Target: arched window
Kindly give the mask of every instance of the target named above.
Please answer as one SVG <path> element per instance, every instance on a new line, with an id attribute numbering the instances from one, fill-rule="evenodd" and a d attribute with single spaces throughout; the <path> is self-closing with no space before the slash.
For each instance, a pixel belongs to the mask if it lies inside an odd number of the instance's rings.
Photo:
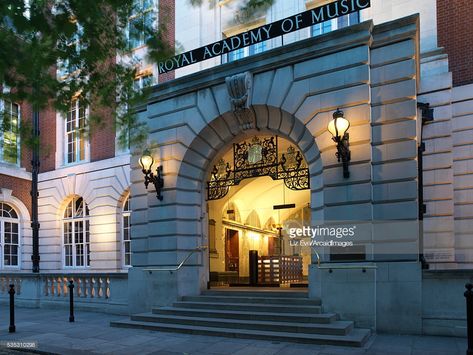
<path id="1" fill-rule="evenodd" d="M 66 208 L 64 215 L 63 225 L 64 229 L 63 235 L 64 241 L 64 267 L 85 267 L 90 266 L 90 247 L 89 224 L 89 210 L 87 204 L 84 202 L 82 197 L 74 197 L 69 203 Z"/>
<path id="2" fill-rule="evenodd" d="M 5 203 L 0 203 L 0 234 L 3 253 L 3 266 L 8 267 L 14 267 L 19 266 L 19 220 L 16 211 L 9 205 Z"/>
<path id="3" fill-rule="evenodd" d="M 131 211 L 130 206 L 130 201 L 131 197 L 127 197 L 123 205 L 122 214 L 122 248 L 123 258 L 122 258 L 124 266 L 131 266 L 131 242 L 130 215 Z"/>

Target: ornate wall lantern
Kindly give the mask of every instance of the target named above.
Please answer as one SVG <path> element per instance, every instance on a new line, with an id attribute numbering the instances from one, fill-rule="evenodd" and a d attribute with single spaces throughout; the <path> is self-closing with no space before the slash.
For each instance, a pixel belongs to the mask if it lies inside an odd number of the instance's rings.
<path id="1" fill-rule="evenodd" d="M 328 126 L 328 130 L 333 136 L 333 140 L 337 145 L 337 151 L 336 156 L 339 163 L 341 160 L 343 167 L 343 174 L 344 178 L 349 178 L 350 174 L 348 168 L 348 164 L 351 159 L 351 153 L 349 149 L 349 137 L 348 130 L 350 126 L 350 122 L 344 118 L 344 112 L 337 108 L 333 115 L 333 119 L 329 122 Z"/>
<path id="2" fill-rule="evenodd" d="M 142 157 L 140 158 L 139 162 L 142 168 L 142 171 L 145 176 L 145 180 L 144 183 L 147 190 L 149 183 L 153 183 L 155 187 L 156 191 L 157 198 L 161 201 L 164 199 L 161 193 L 161 189 L 163 188 L 164 184 L 162 176 L 162 166 L 158 166 L 156 169 L 156 174 L 155 176 L 151 170 L 154 163 L 154 160 L 149 150 L 147 148 L 143 153 Z"/>

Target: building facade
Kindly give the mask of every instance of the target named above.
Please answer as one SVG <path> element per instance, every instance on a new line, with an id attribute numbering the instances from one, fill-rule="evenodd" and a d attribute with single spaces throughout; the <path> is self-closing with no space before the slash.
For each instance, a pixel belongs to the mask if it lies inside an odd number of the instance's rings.
<path id="1" fill-rule="evenodd" d="M 75 132 L 92 108 L 73 102 L 66 118 L 50 110 L 41 113 L 42 154 L 39 192 L 41 292 L 32 296 L 23 280 L 24 303 L 34 299 L 53 303 L 52 296 L 66 294 L 65 283 L 72 273 L 82 289 L 83 305 L 118 312 L 136 312 L 171 303 L 181 296 L 197 295 L 209 285 L 249 282 L 249 250 L 255 250 L 271 264 L 273 256 L 293 258 L 287 263 L 297 266 L 299 274 L 271 282 L 308 284 L 310 297 L 321 297 L 325 309 L 376 331 L 441 334 L 463 334 L 463 285 L 471 265 L 473 205 L 472 185 L 473 73 L 468 65 L 473 56 L 465 38 L 472 34 L 467 21 L 473 9 L 465 1 L 427 0 L 408 2 L 372 0 L 370 8 L 257 44 L 162 75 L 155 64 L 148 63 L 142 34 L 130 33 L 132 53 L 141 64 L 136 86 L 157 83 L 148 102 L 138 109 L 139 118 L 148 125 L 151 154 L 164 173 L 163 201 L 158 200 L 152 184 L 147 191 L 139 161 L 142 151 L 121 151 L 115 144 L 115 133 L 106 127 L 88 139 Z M 129 21 L 139 21 L 160 11 L 157 20 L 169 22 L 169 40 L 187 51 L 325 4 L 331 1 L 278 1 L 269 9 L 244 24 L 233 22 L 235 3 L 221 0 L 215 7 L 190 7 L 185 0 L 140 3 L 144 8 Z M 0 183 L 2 263 L 5 276 L 20 282 L 21 277 L 34 281 L 31 271 L 30 184 L 29 154 L 6 132 L 3 140 Z M 277 139 L 276 160 L 289 156 L 291 148 L 303 158 L 298 166 L 308 170 L 308 185 L 299 191 L 289 188 L 287 175 L 258 174 L 232 183 L 225 194 L 217 191 L 218 198 L 210 198 L 208 186 L 226 172 L 226 162 L 235 174 L 235 146 L 258 147 L 271 137 Z M 355 247 L 346 255 L 339 249 L 293 245 L 286 227 L 325 224 L 356 226 Z M 349 138 L 351 157 L 348 178 L 344 177 L 327 124 L 339 108 L 350 123 Z M 19 121 L 32 117 L 27 105 L 3 102 L 3 110 Z M 192 254 L 179 272 L 161 271 L 175 266 Z M 245 101 L 232 94 L 232 81 Z M 346 302 L 348 292 L 357 302 Z M 423 257 L 430 271 L 422 270 Z M 296 205 L 278 210 L 273 206 Z M 436 297 L 440 289 L 445 296 Z"/>

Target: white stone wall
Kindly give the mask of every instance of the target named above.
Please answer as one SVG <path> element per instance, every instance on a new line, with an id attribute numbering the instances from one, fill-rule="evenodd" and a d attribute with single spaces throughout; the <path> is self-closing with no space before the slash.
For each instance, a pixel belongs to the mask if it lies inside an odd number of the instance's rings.
<path id="1" fill-rule="evenodd" d="M 453 149 L 453 178 L 454 204 L 453 208 L 455 239 L 455 260 L 460 263 L 468 262 L 469 268 L 473 267 L 473 85 L 465 85 L 467 86 L 454 87 L 452 91 L 452 127 Z"/>
<path id="2" fill-rule="evenodd" d="M 440 51 L 433 52 L 422 60 L 421 67 L 422 72 L 420 92 L 418 102 L 429 103 L 434 110 L 434 120 L 425 124 L 422 129 L 422 138 L 425 143 L 425 148 L 423 163 L 423 171 L 424 201 L 426 208 L 423 226 L 424 234 L 424 251 L 426 259 L 430 263 L 434 261 L 445 263 L 454 261 L 455 248 L 453 210 L 453 159 L 452 129 L 451 125 L 452 115 L 452 76 L 448 69 L 448 57 Z M 433 268 L 447 268 L 449 264 L 432 265 Z"/>
<path id="3" fill-rule="evenodd" d="M 115 158 L 98 162 L 79 164 L 39 175 L 39 205 L 40 239 L 40 269 L 46 272 L 65 270 L 63 258 L 63 215 L 68 202 L 75 196 L 81 196 L 88 205 L 90 212 L 90 237 L 91 265 L 87 268 L 67 268 L 68 272 L 79 272 L 98 271 L 105 272 L 122 270 L 121 239 L 121 211 L 123 198 L 129 189 L 130 179 L 129 156 L 120 156 Z"/>
<path id="4" fill-rule="evenodd" d="M 323 42 L 312 40 L 258 55 L 254 61 L 237 62 L 213 69 L 211 78 L 203 72 L 161 86 L 140 116 L 148 124 L 150 144 L 154 144 L 153 154 L 158 164 L 163 166 L 165 185 L 162 202 L 156 199 L 153 191 L 146 191 L 142 183 L 142 174 L 135 157 L 132 162 L 132 199 L 142 207 L 132 216 L 133 250 L 136 262 L 130 276 L 132 299 L 149 291 L 157 298 L 141 300 L 141 305 L 167 304 L 171 293 L 174 297 L 199 293 L 208 278 L 208 255 L 204 253 L 191 258 L 187 267 L 161 281 L 159 272 L 148 275 L 142 269 L 176 265 L 196 247 L 207 242 L 207 215 L 205 205 L 205 184 L 211 166 L 232 144 L 254 134 L 269 133 L 288 139 L 302 151 L 308 164 L 311 178 L 311 203 L 312 225 L 324 220 L 372 221 L 377 220 L 417 220 L 417 190 L 410 187 L 417 185 L 417 136 L 414 122 L 417 116 L 416 101 L 419 53 L 417 45 L 418 18 L 411 17 L 390 25 L 373 28 L 370 22 L 329 34 Z M 251 107 L 255 114 L 257 130 L 243 131 L 232 110 L 224 79 L 228 76 L 250 70 L 254 77 L 251 96 Z M 350 147 L 352 154 L 349 179 L 343 179 L 341 164 L 336 161 L 335 146 L 326 128 L 336 108 L 341 108 L 350 122 Z M 394 240 L 367 224 L 368 228 L 356 241 L 370 244 L 366 252 L 369 261 L 385 249 L 407 245 L 416 259 L 418 251 L 417 244 L 417 228 Z M 395 39 L 390 35 L 394 25 L 399 34 Z M 163 287 L 170 291 L 159 297 L 158 290 Z M 311 280 L 311 287 L 318 288 L 319 280 Z M 401 197 L 394 195 L 399 190 L 408 192 Z M 146 283 L 157 285 L 152 291 Z"/>
<path id="5" fill-rule="evenodd" d="M 199 7 L 192 7 L 187 0 L 176 0 L 176 24 L 175 29 L 178 48 L 184 51 L 188 51 L 222 39 L 222 34 L 232 28 L 232 34 L 246 31 L 251 24 L 237 26 L 234 22 L 234 15 L 241 2 L 236 0 L 225 1 L 223 6 L 209 6 L 209 1 L 203 1 L 203 5 Z M 371 8 L 360 11 L 360 21 L 373 20 L 375 25 L 395 20 L 404 17 L 416 14 L 420 14 L 420 46 L 421 52 L 427 52 L 437 48 L 437 33 L 436 0 L 371 0 Z M 264 23 L 270 23 L 289 16 L 305 11 L 309 8 L 326 4 L 329 0 L 277 0 L 260 19 Z M 310 37 L 310 27 L 284 36 L 283 43 L 280 37 L 269 41 L 268 48 L 274 48 Z M 176 71 L 176 78 L 221 64 L 221 58 L 217 57 L 200 63 L 194 64 Z"/>
<path id="6" fill-rule="evenodd" d="M 421 52 L 425 52 L 437 48 L 437 30 L 436 7 L 436 0 L 371 0 L 371 8 L 362 11 L 361 16 L 361 21 L 372 19 L 375 25 L 391 21 L 397 19 L 415 14 L 419 14 L 420 20 L 420 44 Z"/>

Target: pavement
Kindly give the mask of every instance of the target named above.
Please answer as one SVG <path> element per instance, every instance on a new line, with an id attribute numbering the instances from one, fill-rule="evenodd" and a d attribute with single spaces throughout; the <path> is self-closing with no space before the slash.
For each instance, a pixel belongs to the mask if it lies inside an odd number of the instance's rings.
<path id="1" fill-rule="evenodd" d="M 109 326 L 111 321 L 126 318 L 122 316 L 93 312 L 79 311 L 75 313 L 76 322 L 72 323 L 68 322 L 68 309 L 38 309 L 16 308 L 16 333 L 8 333 L 9 317 L 7 306 L 0 310 L 0 355 L 49 354 L 73 355 L 78 354 L 120 354 L 133 355 L 160 354 L 167 355 L 192 354 L 279 355 L 338 355 L 342 354 L 355 355 L 465 355 L 467 346 L 466 338 L 424 336 L 390 335 L 377 334 L 372 336 L 364 348 L 339 347 L 335 346 L 298 344 L 281 342 L 229 338 L 160 332 L 136 329 L 113 328 Z M 11 345 L 22 346 L 21 351 L 9 349 Z"/>

